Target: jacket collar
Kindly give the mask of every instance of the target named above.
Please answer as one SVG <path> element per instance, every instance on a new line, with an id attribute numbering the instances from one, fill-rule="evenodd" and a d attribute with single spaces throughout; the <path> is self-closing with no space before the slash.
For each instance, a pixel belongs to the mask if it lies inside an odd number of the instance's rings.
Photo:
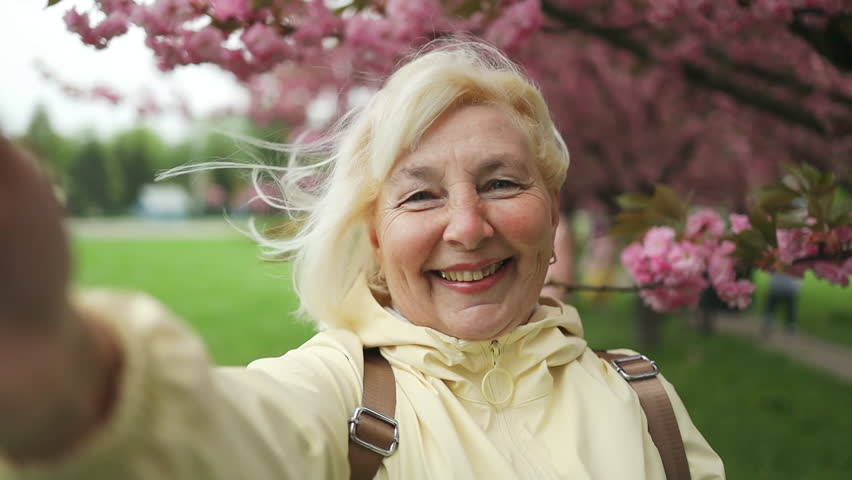
<path id="1" fill-rule="evenodd" d="M 344 325 L 359 336 L 365 347 L 382 347 L 382 352 L 392 364 L 403 365 L 409 370 L 447 381 L 463 397 L 480 397 L 478 384 L 484 374 L 497 367 L 506 370 L 516 382 L 540 365 L 550 367 L 567 364 L 577 358 L 586 348 L 582 325 L 575 309 L 544 296 L 528 323 L 493 341 L 471 341 L 459 339 L 430 328 L 411 324 L 382 307 L 375 299 L 362 276 L 353 286 L 343 303 Z M 548 383 L 549 375 L 532 383 Z"/>

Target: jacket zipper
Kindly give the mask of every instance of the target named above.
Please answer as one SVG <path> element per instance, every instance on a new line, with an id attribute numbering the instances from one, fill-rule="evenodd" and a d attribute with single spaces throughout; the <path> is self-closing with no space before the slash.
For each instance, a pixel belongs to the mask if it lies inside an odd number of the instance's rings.
<path id="1" fill-rule="evenodd" d="M 514 456 L 521 459 L 526 465 L 524 471 L 533 472 L 532 478 L 543 478 L 543 473 L 537 466 L 534 461 L 527 457 L 525 448 L 517 442 L 516 437 L 512 433 L 507 416 L 506 405 L 492 405 L 500 427 L 501 434 L 504 438 L 504 443 L 509 446 L 514 452 Z M 498 369 L 498 363 L 503 351 L 503 347 L 498 340 L 493 340 L 489 346 L 489 354 L 492 366 L 489 372 Z"/>

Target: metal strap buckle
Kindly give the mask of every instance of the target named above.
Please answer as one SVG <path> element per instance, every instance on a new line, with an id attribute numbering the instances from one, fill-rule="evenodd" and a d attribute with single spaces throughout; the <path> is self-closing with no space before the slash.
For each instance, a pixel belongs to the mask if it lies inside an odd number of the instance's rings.
<path id="1" fill-rule="evenodd" d="M 352 441 L 376 453 L 386 457 L 392 455 L 395 451 L 399 443 L 399 430 L 397 421 L 371 409 L 360 405 L 355 411 L 349 421 L 349 436 Z M 357 427 L 361 419 L 362 414 L 366 414 L 393 427 L 393 440 L 389 447 L 385 448 L 370 443 L 357 436 Z"/>
<path id="2" fill-rule="evenodd" d="M 659 369 L 655 362 L 644 355 L 636 355 L 611 359 L 611 362 L 618 373 L 627 381 L 633 381 L 656 377 L 659 373 Z M 636 374 L 632 374 L 626 371 L 621 365 L 637 361 L 642 361 L 647 362 L 652 366 L 652 371 Z"/>

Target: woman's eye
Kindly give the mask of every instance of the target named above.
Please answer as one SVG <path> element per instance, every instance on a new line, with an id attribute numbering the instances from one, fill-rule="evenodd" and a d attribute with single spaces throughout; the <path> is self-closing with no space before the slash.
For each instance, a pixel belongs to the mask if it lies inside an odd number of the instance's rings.
<path id="1" fill-rule="evenodd" d="M 485 187 L 485 191 L 489 191 L 510 189 L 514 189 L 518 187 L 518 184 L 509 180 L 499 179 L 488 182 Z"/>
<path id="2" fill-rule="evenodd" d="M 403 203 L 415 202 L 434 199 L 435 197 L 433 194 L 427 191 L 418 191 L 406 198 Z"/>

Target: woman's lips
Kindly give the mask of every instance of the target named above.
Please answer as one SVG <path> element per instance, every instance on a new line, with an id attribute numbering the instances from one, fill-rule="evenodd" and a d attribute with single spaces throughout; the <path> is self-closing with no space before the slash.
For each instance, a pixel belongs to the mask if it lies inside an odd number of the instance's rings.
<path id="1" fill-rule="evenodd" d="M 496 271 L 492 274 L 479 280 L 465 281 L 455 281 L 447 278 L 443 278 L 439 272 L 433 271 L 432 273 L 436 280 L 443 286 L 459 293 L 468 294 L 478 293 L 487 290 L 504 278 L 512 264 L 512 258 L 503 261 Z"/>

